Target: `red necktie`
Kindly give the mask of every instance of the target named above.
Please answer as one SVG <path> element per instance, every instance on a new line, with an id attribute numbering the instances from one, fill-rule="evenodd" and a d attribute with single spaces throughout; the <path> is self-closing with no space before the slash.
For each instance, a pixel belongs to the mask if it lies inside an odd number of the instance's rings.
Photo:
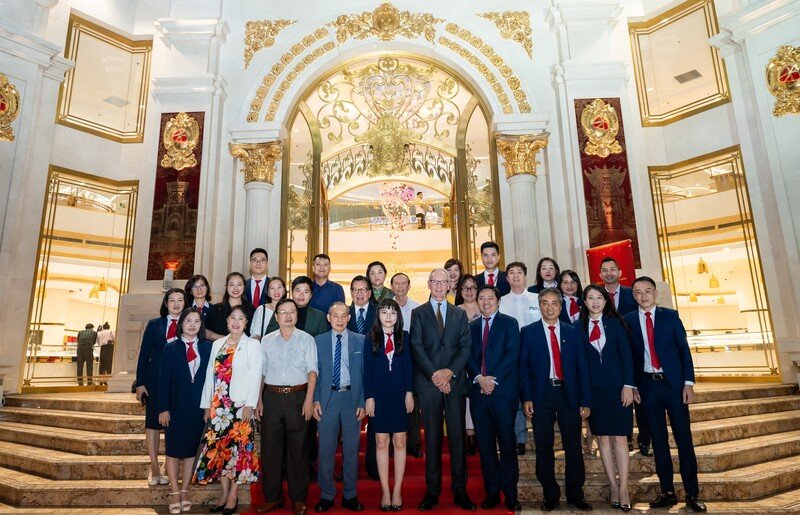
<path id="1" fill-rule="evenodd" d="M 260 301 L 261 292 L 260 285 L 261 280 L 254 280 L 256 281 L 256 285 L 254 291 L 252 302 L 253 306 L 255 308 L 259 307 Z"/>
<path id="2" fill-rule="evenodd" d="M 615 305 L 615 299 L 616 291 L 614 292 L 608 292 L 611 300 L 613 305 L 614 303 Z"/>
<path id="3" fill-rule="evenodd" d="M 555 373 L 558 379 L 563 379 L 563 376 L 561 360 L 560 349 L 555 331 L 555 326 L 550 325 L 548 327 L 550 331 L 550 341 L 553 358 L 553 362 Z"/>
<path id="4" fill-rule="evenodd" d="M 570 319 L 574 319 L 575 315 L 579 313 L 580 309 L 578 305 L 577 299 L 576 297 L 572 297 L 570 298 L 570 302 L 569 313 Z"/>
<path id="5" fill-rule="evenodd" d="M 389 332 L 391 333 L 386 333 L 387 335 L 387 339 L 385 347 L 385 354 L 387 355 L 394 350 L 394 347 L 392 339 L 392 335 L 393 333 Z"/>
<path id="6" fill-rule="evenodd" d="M 490 317 L 484 317 L 485 322 L 483 331 L 482 335 L 481 354 L 481 375 L 485 376 L 487 375 L 486 362 L 486 351 L 488 342 L 490 327 L 489 323 L 490 321 Z"/>
<path id="7" fill-rule="evenodd" d="M 494 273 L 489 273 L 488 276 L 488 283 L 486 283 L 490 286 L 494 286 L 495 285 L 494 278 Z"/>
<path id="8" fill-rule="evenodd" d="M 601 336 L 601 332 L 599 328 L 599 321 L 597 320 L 592 320 L 594 326 L 591 331 L 589 338 L 589 341 L 592 342 L 600 340 Z"/>
<path id="9" fill-rule="evenodd" d="M 176 338 L 177 334 L 177 319 L 170 319 L 170 324 L 168 327 L 167 336 L 167 340 L 170 340 Z"/>
<path id="10" fill-rule="evenodd" d="M 652 313 L 648 311 L 649 312 L 645 312 L 646 320 L 646 329 L 648 341 L 649 350 L 651 359 L 651 363 L 654 369 L 657 370 L 661 368 L 660 360 L 657 355 L 655 347 L 655 343 L 654 326 L 652 318 Z"/>
<path id="11" fill-rule="evenodd" d="M 194 349 L 193 342 L 188 342 L 187 345 L 188 345 L 187 354 L 187 362 L 191 363 L 195 358 L 196 360 L 197 355 Z"/>

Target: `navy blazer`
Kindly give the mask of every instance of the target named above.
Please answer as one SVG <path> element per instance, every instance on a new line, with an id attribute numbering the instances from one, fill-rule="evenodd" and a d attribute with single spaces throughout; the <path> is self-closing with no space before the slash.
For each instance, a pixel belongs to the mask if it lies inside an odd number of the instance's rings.
<path id="1" fill-rule="evenodd" d="M 151 398 L 158 392 L 159 375 L 162 353 L 164 348 L 167 343 L 166 339 L 167 325 L 167 316 L 153 319 L 147 323 L 143 336 L 138 358 L 136 373 L 136 386 L 146 386 L 148 394 Z"/>
<path id="2" fill-rule="evenodd" d="M 505 272 L 498 269 L 497 277 L 495 282 L 495 286 L 497 287 L 501 294 L 501 296 L 508 294 L 511 290 L 510 284 L 508 283 L 507 276 Z M 485 284 L 485 278 L 484 271 L 483 271 L 475 275 L 476 280 L 478 288 L 479 288 Z"/>
<path id="3" fill-rule="evenodd" d="M 412 310 L 411 335 L 411 349 L 415 372 L 414 382 L 418 394 L 426 388 L 439 390 L 432 384 L 431 377 L 435 371 L 446 368 L 454 372 L 451 381 L 451 392 L 466 395 L 468 391 L 465 367 L 470 354 L 471 340 L 466 312 L 460 308 L 448 303 L 444 321 L 444 333 L 440 336 L 434 309 L 429 301 Z"/>
<path id="4" fill-rule="evenodd" d="M 638 305 L 633 297 L 632 288 L 621 285 L 618 288 L 619 302 L 617 310 L 622 317 L 632 312 L 637 311 Z"/>
<path id="5" fill-rule="evenodd" d="M 403 349 L 401 353 L 395 351 L 392 362 L 392 372 L 389 371 L 389 361 L 386 357 L 383 342 L 374 353 L 371 338 L 366 336 L 363 343 L 364 365 L 364 399 L 375 398 L 379 393 L 400 392 L 413 392 L 413 365 L 411 355 L 411 339 L 408 331 L 403 331 Z"/>
<path id="6" fill-rule="evenodd" d="M 364 315 L 365 322 L 364 327 L 364 331 L 360 334 L 366 335 L 372 328 L 376 314 L 376 307 L 372 302 L 368 302 L 366 308 Z M 348 323 L 347 329 L 358 334 L 357 321 L 357 315 L 355 305 L 351 304 L 349 308 L 350 312 L 350 319 Z"/>
<path id="7" fill-rule="evenodd" d="M 333 383 L 333 330 L 315 336 L 315 340 L 317 348 L 318 374 L 313 401 L 321 403 L 323 418 L 331 395 Z M 365 407 L 365 401 L 363 387 L 363 358 L 364 336 L 352 331 L 347 330 L 348 358 L 348 365 L 351 388 L 349 392 L 353 402 L 357 407 L 361 408 Z"/>
<path id="8" fill-rule="evenodd" d="M 559 320 L 563 323 L 574 325 L 578 325 L 578 320 L 574 323 L 570 320 L 567 308 L 566 302 L 566 298 L 562 295 L 562 309 L 559 316 Z M 583 301 L 580 296 L 576 296 L 579 308 L 583 306 Z"/>
<path id="9" fill-rule="evenodd" d="M 517 320 L 510 316 L 497 312 L 490 327 L 486 351 L 486 361 L 487 375 L 495 377 L 498 384 L 491 396 L 511 397 L 518 398 L 519 390 L 519 374 L 518 369 L 520 342 L 520 333 Z M 470 389 L 473 394 L 480 394 L 480 385 L 474 382 L 475 377 L 481 374 L 481 358 L 483 317 L 480 317 L 470 323 L 470 332 L 472 340 L 471 352 L 466 366 L 470 382 Z"/>
<path id="10" fill-rule="evenodd" d="M 265 276 L 260 285 L 261 291 L 259 306 L 264 304 L 268 302 L 268 290 L 267 286 L 270 280 L 269 276 Z M 252 278 L 247 278 L 245 284 L 244 291 L 242 296 L 252 307 L 252 297 L 251 290 Z"/>
<path id="11" fill-rule="evenodd" d="M 549 382 L 550 369 L 549 340 L 545 335 L 544 322 L 541 320 L 525 326 L 521 329 L 520 376 L 523 383 L 522 391 L 523 401 L 533 401 L 534 407 L 543 401 L 545 390 Z M 584 338 L 578 330 L 570 325 L 560 324 L 561 354 L 562 371 L 564 376 L 564 386 L 569 404 L 577 411 L 581 407 L 591 407 L 591 393 Z"/>
<path id="12" fill-rule="evenodd" d="M 683 388 L 686 381 L 695 382 L 693 363 L 684 326 L 676 310 L 656 306 L 654 320 L 655 348 L 663 371 L 669 384 L 673 388 Z M 637 310 L 623 317 L 631 329 L 631 338 L 634 369 L 634 376 L 637 387 L 642 384 L 644 368 L 644 340 Z"/>
<path id="13" fill-rule="evenodd" d="M 603 316 L 602 320 L 603 330 L 605 334 L 606 340 L 601 354 L 589 341 L 589 335 L 593 326 L 590 320 L 587 329 L 583 320 L 578 320 L 575 325 L 581 333 L 585 343 L 591 386 L 617 386 L 621 388 L 624 385 L 635 386 L 633 374 L 633 362 L 629 334 L 619 319 Z"/>
<path id="14" fill-rule="evenodd" d="M 200 402 L 211 352 L 212 342 L 205 340 L 199 341 L 197 345 L 200 358 L 200 362 L 193 381 L 187 360 L 185 343 L 180 338 L 166 344 L 162 354 L 159 378 L 159 390 L 162 394 L 158 396 L 159 412 L 200 409 Z"/>

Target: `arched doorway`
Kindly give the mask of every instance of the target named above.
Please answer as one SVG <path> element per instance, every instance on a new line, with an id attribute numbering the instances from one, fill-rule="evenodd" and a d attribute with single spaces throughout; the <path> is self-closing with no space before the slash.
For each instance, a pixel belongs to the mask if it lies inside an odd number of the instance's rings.
<path id="1" fill-rule="evenodd" d="M 367 261 L 382 259 L 391 273 L 402 271 L 412 276 L 412 289 L 424 290 L 424 274 L 451 257 L 459 257 L 468 271 L 474 271 L 480 243 L 490 239 L 502 241 L 500 218 L 496 149 L 488 121 L 492 114 L 464 80 L 444 65 L 416 55 L 385 53 L 368 54 L 328 72 L 305 91 L 285 122 L 290 131 L 285 143 L 282 174 L 281 270 L 288 279 L 310 272 L 310 257 L 321 252 L 330 255 L 334 264 L 331 278 L 342 283 L 363 272 Z M 420 210 L 424 225 L 416 216 Z"/>

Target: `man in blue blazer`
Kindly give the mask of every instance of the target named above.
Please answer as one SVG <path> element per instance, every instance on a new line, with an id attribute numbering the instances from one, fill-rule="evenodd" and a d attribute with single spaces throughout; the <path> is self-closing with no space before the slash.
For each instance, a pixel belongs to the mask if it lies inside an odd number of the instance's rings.
<path id="1" fill-rule="evenodd" d="M 639 308 L 624 317 L 632 332 L 631 338 L 634 367 L 634 378 L 637 388 L 634 392 L 634 401 L 640 403 L 651 430 L 656 469 L 660 481 L 661 493 L 650 503 L 650 507 L 665 507 L 678 504 L 673 482 L 673 465 L 669 447 L 666 413 L 669 417 L 672 433 L 678 449 L 680 473 L 686 495 L 686 505 L 697 512 L 706 512 L 706 505 L 699 500 L 698 469 L 692 438 L 688 405 L 694 401 L 693 387 L 695 380 L 692 360 L 685 329 L 676 310 L 656 306 L 657 291 L 655 282 L 651 277 L 643 276 L 636 279 L 633 284 L 633 293 Z"/>
<path id="2" fill-rule="evenodd" d="M 470 323 L 472 346 L 466 366 L 470 381 L 470 408 L 475 427 L 486 497 L 480 507 L 487 510 L 495 508 L 500 502 L 500 491 L 504 492 L 506 508 L 511 511 L 521 511 L 517 493 L 519 473 L 514 424 L 519 399 L 518 374 L 519 346 L 519 327 L 516 318 L 498 312 L 501 294 L 496 287 L 485 285 L 478 290 L 477 300 L 482 317 Z M 500 459 L 496 456 L 499 443 Z"/>
<path id="3" fill-rule="evenodd" d="M 335 456 L 340 428 L 342 436 L 342 460 L 344 488 L 342 506 L 352 511 L 363 511 L 363 505 L 358 501 L 356 488 L 361 421 L 365 415 L 363 389 L 363 359 L 364 337 L 346 329 L 350 316 L 346 303 L 336 301 L 330 306 L 327 319 L 333 329 L 316 337 L 318 366 L 318 378 L 314 394 L 314 418 L 318 421 L 319 443 L 319 462 L 318 481 L 321 491 L 321 498 L 315 508 L 315 512 L 326 512 L 332 508 L 336 490 L 334 479 Z"/>
<path id="4" fill-rule="evenodd" d="M 499 269 L 500 255 L 499 245 L 495 242 L 489 241 L 483 243 L 480 248 L 481 254 L 481 259 L 485 269 L 483 272 L 475 276 L 478 287 L 485 285 L 493 285 L 498 288 L 501 293 L 501 297 L 508 294 L 511 290 L 506 273 Z"/>
<path id="5" fill-rule="evenodd" d="M 586 343 L 578 330 L 559 321 L 562 298 L 561 292 L 554 288 L 544 288 L 538 293 L 542 319 L 521 329 L 520 356 L 520 374 L 525 413 L 533 418 L 536 459 L 536 476 L 545 491 L 541 511 L 551 511 L 559 505 L 560 489 L 555 476 L 554 435 L 553 428 L 554 420 L 558 422 L 566 463 L 566 494 L 567 504 L 578 510 L 591 511 L 592 507 L 586 502 L 583 491 L 585 473 L 581 445 L 581 419 L 590 416 L 591 392 L 585 349 Z"/>
<path id="6" fill-rule="evenodd" d="M 268 290 L 267 285 L 270 279 L 267 275 L 268 265 L 268 255 L 266 250 L 262 248 L 254 248 L 250 254 L 250 271 L 251 277 L 246 280 L 243 295 L 243 299 L 255 308 L 268 302 Z M 252 301 L 258 293 L 256 302 Z"/>

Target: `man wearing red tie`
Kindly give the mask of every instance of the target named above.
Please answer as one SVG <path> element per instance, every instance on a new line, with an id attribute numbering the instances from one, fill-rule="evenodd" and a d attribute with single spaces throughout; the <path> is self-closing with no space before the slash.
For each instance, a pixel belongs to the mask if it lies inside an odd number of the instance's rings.
<path id="1" fill-rule="evenodd" d="M 253 308 L 256 308 L 267 301 L 267 284 L 270 278 L 267 276 L 268 264 L 268 255 L 266 250 L 262 248 L 254 248 L 250 254 L 250 270 L 251 276 L 246 282 L 243 297 L 247 302 L 252 304 Z"/>
<path id="2" fill-rule="evenodd" d="M 592 507 L 586 502 L 583 491 L 585 476 L 584 464 L 581 449 L 581 419 L 590 416 L 591 394 L 584 342 L 579 331 L 573 327 L 559 322 L 562 299 L 561 293 L 556 288 L 545 288 L 538 293 L 542 319 L 521 329 L 520 356 L 520 375 L 525 413 L 533 418 L 536 459 L 536 475 L 544 491 L 544 499 L 541 507 L 542 511 L 551 511 L 559 505 L 561 492 L 555 476 L 554 438 L 553 423 L 558 422 L 566 463 L 566 499 L 569 506 L 582 511 L 591 511 Z"/>
<path id="3" fill-rule="evenodd" d="M 665 414 L 669 416 L 672 434 L 678 449 L 680 473 L 686 496 L 686 505 L 696 512 L 706 512 L 706 505 L 699 499 L 698 468 L 692 438 L 688 405 L 694 401 L 693 385 L 695 380 L 692 359 L 686 336 L 686 332 L 677 311 L 656 306 L 657 291 L 654 280 L 643 275 L 635 280 L 632 289 L 639 309 L 623 317 L 631 330 L 632 349 L 634 365 L 634 377 L 637 388 L 634 392 L 634 401 L 640 404 L 651 429 L 656 470 L 660 482 L 661 492 L 649 505 L 655 508 L 667 507 L 678 503 L 673 482 L 673 464 L 669 446 L 667 424 Z"/>
<path id="4" fill-rule="evenodd" d="M 480 248 L 481 255 L 481 259 L 485 269 L 483 273 L 478 274 L 475 276 L 478 288 L 484 285 L 497 287 L 503 297 L 512 290 L 506 276 L 506 273 L 500 270 L 499 266 L 500 260 L 500 252 L 499 245 L 495 242 L 489 241 L 483 243 Z"/>

